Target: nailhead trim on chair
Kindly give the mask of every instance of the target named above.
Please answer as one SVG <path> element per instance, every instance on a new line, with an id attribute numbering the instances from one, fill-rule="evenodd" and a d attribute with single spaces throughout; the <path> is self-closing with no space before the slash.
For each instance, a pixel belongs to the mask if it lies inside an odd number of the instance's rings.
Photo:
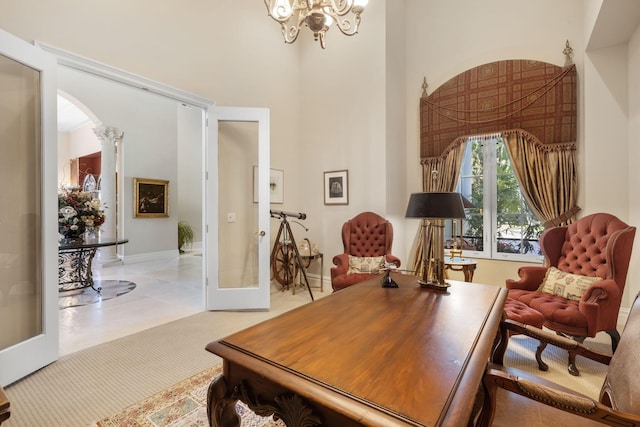
<path id="1" fill-rule="evenodd" d="M 513 377 L 519 389 L 526 395 L 533 399 L 554 407 L 563 408 L 578 413 L 590 414 L 595 412 L 597 408 L 596 402 L 588 398 L 582 398 L 576 395 L 562 392 L 543 387 L 534 382 L 517 377 Z"/>

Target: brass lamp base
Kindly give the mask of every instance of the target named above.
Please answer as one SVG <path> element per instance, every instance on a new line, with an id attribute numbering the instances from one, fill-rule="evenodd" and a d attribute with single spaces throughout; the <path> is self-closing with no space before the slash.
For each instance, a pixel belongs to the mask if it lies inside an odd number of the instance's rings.
<path id="1" fill-rule="evenodd" d="M 447 292 L 447 289 L 452 285 L 445 281 L 444 268 L 444 257 L 440 258 L 431 258 L 429 268 L 424 270 L 422 277 L 418 282 L 421 288 L 432 289 L 441 292 Z"/>
<path id="2" fill-rule="evenodd" d="M 433 281 L 428 281 L 426 282 L 422 280 L 418 280 L 418 282 L 421 288 L 425 288 L 430 289 L 441 292 L 447 292 L 448 288 L 452 285 L 450 283 L 444 282 L 441 283 Z"/>

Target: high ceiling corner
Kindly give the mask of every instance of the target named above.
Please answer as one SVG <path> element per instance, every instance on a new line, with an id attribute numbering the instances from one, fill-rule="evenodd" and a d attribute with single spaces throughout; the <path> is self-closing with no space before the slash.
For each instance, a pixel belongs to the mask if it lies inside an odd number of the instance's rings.
<path id="1" fill-rule="evenodd" d="M 602 5 L 587 45 L 587 50 L 594 50 L 618 45 L 627 43 L 632 35 L 640 25 L 640 1 L 636 0 L 602 0 Z"/>

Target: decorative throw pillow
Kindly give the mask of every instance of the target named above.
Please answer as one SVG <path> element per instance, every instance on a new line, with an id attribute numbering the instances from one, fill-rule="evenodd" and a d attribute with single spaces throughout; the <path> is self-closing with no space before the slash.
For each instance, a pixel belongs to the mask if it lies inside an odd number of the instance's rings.
<path id="1" fill-rule="evenodd" d="M 377 274 L 384 265 L 385 260 L 384 256 L 374 257 L 357 257 L 349 255 L 349 266 L 347 274 L 362 273 L 366 273 Z"/>
<path id="2" fill-rule="evenodd" d="M 560 296 L 572 300 L 579 301 L 584 293 L 592 284 L 602 280 L 600 277 L 590 277 L 563 272 L 554 267 L 550 267 L 547 271 L 544 279 L 538 290 L 542 292 Z"/>

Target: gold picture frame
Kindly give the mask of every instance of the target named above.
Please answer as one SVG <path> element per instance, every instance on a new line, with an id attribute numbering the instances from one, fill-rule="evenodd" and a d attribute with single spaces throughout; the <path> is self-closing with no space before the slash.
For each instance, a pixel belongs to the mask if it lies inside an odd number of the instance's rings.
<path id="1" fill-rule="evenodd" d="M 134 217 L 139 218 L 156 218 L 169 216 L 168 207 L 169 198 L 168 191 L 169 181 L 152 179 L 133 178 L 134 190 Z"/>

